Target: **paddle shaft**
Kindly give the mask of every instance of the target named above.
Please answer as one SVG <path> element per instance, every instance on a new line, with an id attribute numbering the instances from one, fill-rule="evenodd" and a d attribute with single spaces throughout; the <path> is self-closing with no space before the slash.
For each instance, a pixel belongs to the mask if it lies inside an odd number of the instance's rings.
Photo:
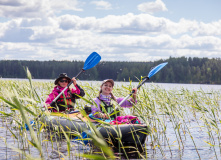
<path id="1" fill-rule="evenodd" d="M 133 90 L 132 92 L 119 103 L 119 106 L 121 106 L 132 94 L 136 91 Z M 142 83 L 138 85 L 137 88 L 138 90 L 148 79 L 149 81 L 149 77 L 147 77 L 141 82 Z M 115 111 L 113 110 L 109 113 L 111 114 Z M 116 106 L 115 109 L 116 111 L 118 108 L 118 106 Z"/>
<path id="2" fill-rule="evenodd" d="M 62 91 L 50 104 L 51 107 L 56 101 L 63 93 L 73 82 L 73 80 L 71 80 L 71 81 Z M 75 77 L 76 78 L 83 72 L 84 72 L 83 68 Z"/>
<path id="3" fill-rule="evenodd" d="M 147 77 L 145 77 L 145 78 L 140 85 L 137 86 L 137 90 L 138 89 L 148 80 L 149 80 L 150 76 L 151 77 L 164 67 L 167 63 L 168 62 L 164 63 L 163 63 L 157 66 L 152 69 L 151 70 L 149 73 Z M 134 89 L 132 92 L 119 103 L 119 105 L 122 105 L 124 101 L 128 99 L 134 92 Z M 119 107 L 114 108 L 116 109 Z M 112 113 L 115 111 L 110 112 Z"/>
<path id="4" fill-rule="evenodd" d="M 150 76 L 151 77 L 164 67 L 167 63 L 168 62 L 160 64 L 152 69 L 151 70 L 148 75 L 148 77 L 147 75 L 143 81 L 142 81 L 140 85 L 137 86 L 137 90 L 138 89 L 148 80 L 149 80 Z M 136 91 L 133 90 L 132 92 L 119 103 L 119 106 L 121 106 L 125 100 L 126 100 Z M 110 114 L 111 114 L 115 111 L 113 109 Z M 118 106 L 114 109 L 117 110 L 118 108 Z"/>

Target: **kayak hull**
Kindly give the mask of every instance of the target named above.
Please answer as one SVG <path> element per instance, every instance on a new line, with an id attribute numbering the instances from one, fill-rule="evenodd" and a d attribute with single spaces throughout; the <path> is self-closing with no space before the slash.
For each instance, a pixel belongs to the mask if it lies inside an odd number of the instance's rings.
<path id="1" fill-rule="evenodd" d="M 93 125 L 97 126 L 97 129 L 101 134 L 105 140 L 115 146 L 119 144 L 119 140 L 124 145 L 130 145 L 135 146 L 137 145 L 142 146 L 145 142 L 147 136 L 149 132 L 149 128 L 145 125 L 141 124 L 129 124 L 111 125 L 107 125 L 101 124 L 94 120 L 90 120 Z M 88 124 L 89 118 L 83 117 L 82 115 L 78 114 L 75 114 L 71 115 L 66 116 L 68 117 L 56 116 L 58 115 L 45 116 L 41 118 L 42 121 L 45 125 L 48 130 L 52 131 L 67 132 L 72 133 L 76 135 L 85 131 L 88 131 L 90 128 Z"/>

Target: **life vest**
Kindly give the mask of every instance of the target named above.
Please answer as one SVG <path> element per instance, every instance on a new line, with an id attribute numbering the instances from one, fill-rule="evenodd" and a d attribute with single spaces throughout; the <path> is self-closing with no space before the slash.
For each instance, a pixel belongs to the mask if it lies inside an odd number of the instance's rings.
<path id="1" fill-rule="evenodd" d="M 59 108 L 59 112 L 64 111 L 67 109 L 71 110 L 69 109 L 73 110 L 74 108 L 73 104 L 75 103 L 75 97 L 72 96 L 71 91 L 68 91 L 67 95 L 68 96 L 64 98 L 63 94 L 57 99 L 53 109 L 57 110 L 57 106 Z M 60 94 L 60 93 L 61 92 L 57 93 Z"/>
<path id="2" fill-rule="evenodd" d="M 103 106 L 100 105 L 100 108 L 103 113 L 109 113 L 107 114 L 111 113 L 114 108 L 114 107 L 113 103 L 112 105 L 110 101 L 110 105 L 107 105 L 106 102 L 105 102 L 98 97 L 97 98 L 105 105 Z M 118 113 L 111 115 L 110 117 L 112 120 L 116 118 L 116 117 L 121 115 L 120 114 L 117 110 Z"/>

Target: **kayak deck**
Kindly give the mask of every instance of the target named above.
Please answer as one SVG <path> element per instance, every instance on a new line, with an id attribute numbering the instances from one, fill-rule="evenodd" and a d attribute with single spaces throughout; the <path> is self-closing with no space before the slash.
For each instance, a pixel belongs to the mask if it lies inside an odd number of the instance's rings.
<path id="1" fill-rule="evenodd" d="M 99 121 L 99 122 L 88 117 L 83 116 L 80 112 L 71 114 L 56 113 L 52 113 L 48 116 L 44 116 L 42 117 L 42 121 L 46 126 L 47 129 L 51 131 L 60 131 L 61 129 L 66 132 L 78 133 L 78 134 L 90 129 L 90 123 L 97 126 L 97 129 L 101 134 L 106 141 L 114 145 L 117 145 L 120 139 L 122 144 L 136 145 L 134 144 L 143 145 L 145 142 L 146 138 L 149 133 L 149 129 L 146 125 L 142 124 L 127 124 L 111 125 L 107 123 Z"/>

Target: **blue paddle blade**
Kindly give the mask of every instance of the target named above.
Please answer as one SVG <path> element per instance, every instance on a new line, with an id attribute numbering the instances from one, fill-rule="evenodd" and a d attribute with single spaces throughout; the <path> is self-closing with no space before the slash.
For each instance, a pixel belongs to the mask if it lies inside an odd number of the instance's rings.
<path id="1" fill-rule="evenodd" d="M 93 67 L 99 63 L 101 59 L 101 57 L 98 53 L 94 52 L 90 54 L 86 60 L 84 64 L 83 70 L 85 70 L 89 69 Z"/>
<path id="2" fill-rule="evenodd" d="M 148 77 L 150 78 L 151 77 L 164 67 L 164 66 L 168 64 L 168 62 L 164 62 L 166 63 L 162 63 L 155 67 L 149 72 Z"/>

